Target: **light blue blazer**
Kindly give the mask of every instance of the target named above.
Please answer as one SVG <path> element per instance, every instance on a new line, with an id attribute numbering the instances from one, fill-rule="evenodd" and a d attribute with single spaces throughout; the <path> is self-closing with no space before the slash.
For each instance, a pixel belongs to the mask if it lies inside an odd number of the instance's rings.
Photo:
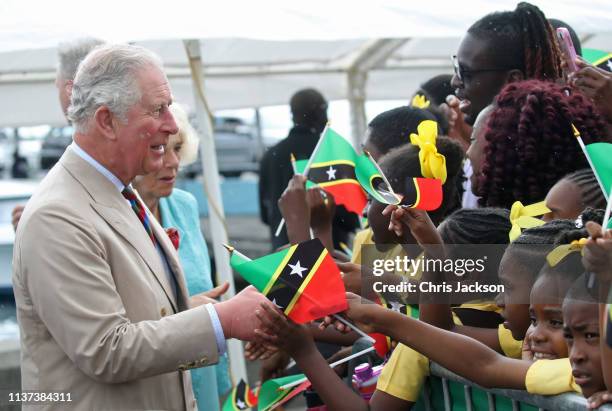
<path id="1" fill-rule="evenodd" d="M 173 227 L 178 230 L 180 238 L 178 253 L 185 276 L 189 294 L 193 295 L 212 289 L 212 283 L 210 261 L 207 246 L 201 231 L 197 200 L 188 192 L 175 188 L 170 196 L 160 199 L 159 207 L 162 227 L 167 228 Z M 227 393 L 231 387 L 229 375 L 227 357 L 225 355 L 220 357 L 217 365 L 203 368 L 191 369 L 193 388 L 199 410 L 219 410 L 219 398 Z"/>

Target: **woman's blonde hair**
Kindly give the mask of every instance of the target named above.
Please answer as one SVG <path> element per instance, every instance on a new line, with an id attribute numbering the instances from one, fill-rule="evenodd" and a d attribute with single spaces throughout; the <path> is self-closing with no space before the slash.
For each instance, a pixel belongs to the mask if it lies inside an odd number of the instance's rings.
<path id="1" fill-rule="evenodd" d="M 180 165 L 184 166 L 194 162 L 198 158 L 199 137 L 196 131 L 189 122 L 188 116 L 186 110 L 179 104 L 174 102 L 170 107 L 170 110 L 175 119 L 179 131 L 178 134 L 182 141 L 182 145 L 180 153 Z"/>

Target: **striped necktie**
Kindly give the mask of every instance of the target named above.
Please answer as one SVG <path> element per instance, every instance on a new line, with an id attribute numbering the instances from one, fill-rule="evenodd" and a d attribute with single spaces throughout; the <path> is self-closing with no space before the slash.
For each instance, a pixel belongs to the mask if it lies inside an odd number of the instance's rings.
<path id="1" fill-rule="evenodd" d="M 143 205 L 138 198 L 131 188 L 126 186 L 122 192 L 122 195 L 129 201 L 132 208 L 143 225 L 144 228 L 154 245 L 156 244 L 156 240 L 152 230 L 148 216 Z"/>

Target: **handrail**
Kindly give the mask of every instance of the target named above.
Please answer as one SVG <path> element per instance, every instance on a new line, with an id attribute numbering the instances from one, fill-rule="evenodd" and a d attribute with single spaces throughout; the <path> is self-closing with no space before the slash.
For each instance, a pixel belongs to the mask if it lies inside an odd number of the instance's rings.
<path id="1" fill-rule="evenodd" d="M 473 406 L 470 393 L 472 388 L 476 388 L 486 392 L 489 399 L 489 411 L 495 411 L 495 405 L 494 396 L 506 397 L 512 401 L 512 408 L 518 410 L 521 408 L 519 403 L 526 404 L 539 408 L 540 410 L 563 411 L 583 411 L 587 409 L 587 402 L 585 398 L 575 393 L 568 393 L 552 396 L 533 395 L 521 390 L 501 389 L 486 389 L 468 380 L 457 375 L 435 363 L 431 363 L 430 370 L 430 377 L 439 378 L 442 380 L 443 395 L 443 400 L 445 411 L 451 411 L 456 405 L 455 401 L 451 398 L 449 390 L 449 382 L 454 382 L 464 385 L 464 392 L 463 401 L 466 403 L 462 406 L 467 410 L 473 410 Z M 423 395 L 425 409 L 434 409 L 431 403 L 431 399 L 429 395 Z M 604 405 L 597 410 L 612 411 L 612 405 Z M 426 394 L 431 390 L 427 389 L 423 391 Z"/>

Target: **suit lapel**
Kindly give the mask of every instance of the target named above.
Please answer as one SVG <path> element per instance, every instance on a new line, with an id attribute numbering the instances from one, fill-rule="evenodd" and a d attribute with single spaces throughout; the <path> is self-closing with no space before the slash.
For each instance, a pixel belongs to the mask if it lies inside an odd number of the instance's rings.
<path id="1" fill-rule="evenodd" d="M 60 162 L 75 179 L 79 181 L 92 198 L 92 207 L 119 235 L 129 242 L 147 265 L 166 295 L 174 310 L 177 311 L 177 304 L 173 296 L 172 289 L 165 274 L 164 267 L 159 254 L 138 218 L 125 199 L 113 184 L 109 180 L 68 148 L 62 158 Z M 149 214 L 152 221 L 156 219 Z"/>
<path id="2" fill-rule="evenodd" d="M 188 309 L 188 302 L 189 294 L 187 290 L 182 269 L 180 265 L 178 253 L 169 238 L 164 228 L 159 223 L 154 216 L 150 215 L 151 226 L 154 234 L 166 257 L 169 267 L 176 282 L 177 288 L 177 303 L 180 310 Z"/>

